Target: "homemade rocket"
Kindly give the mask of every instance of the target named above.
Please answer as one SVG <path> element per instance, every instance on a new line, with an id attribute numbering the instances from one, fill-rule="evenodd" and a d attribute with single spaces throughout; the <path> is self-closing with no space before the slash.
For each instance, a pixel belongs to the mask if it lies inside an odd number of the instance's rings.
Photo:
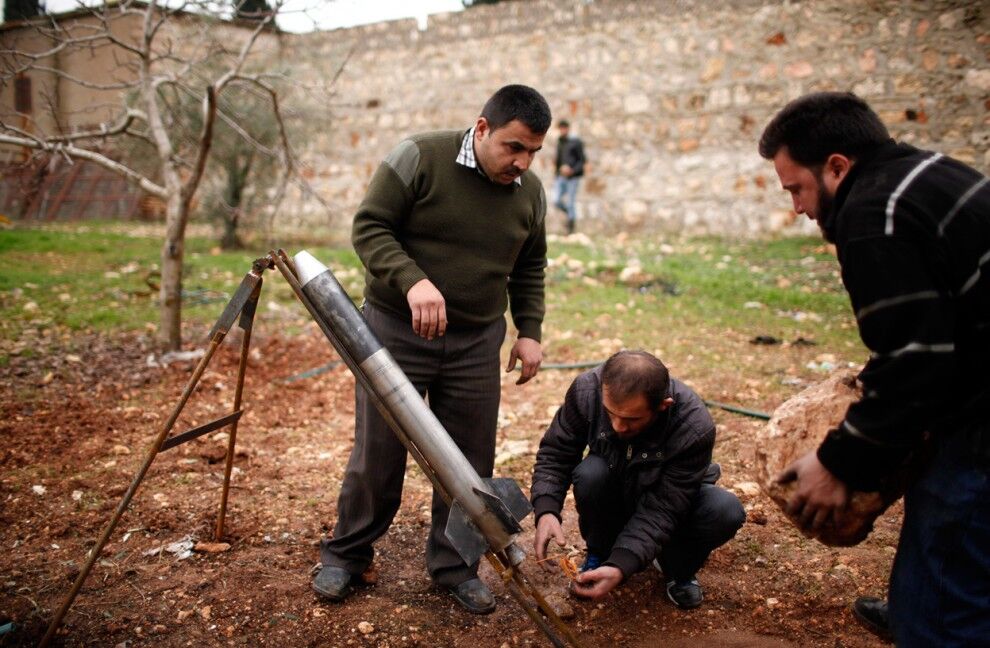
<path id="1" fill-rule="evenodd" d="M 294 256 L 295 271 L 302 291 L 311 304 L 311 312 L 334 347 L 366 390 L 397 436 L 448 502 L 451 510 L 445 534 L 467 564 L 473 564 L 490 549 L 494 553 L 504 552 L 511 564 L 518 565 L 526 555 L 513 541 L 521 530 L 519 523 L 531 510 L 530 504 L 514 480 L 507 478 L 481 478 L 473 468 L 395 361 L 369 328 L 365 320 L 329 269 L 305 250 Z"/>

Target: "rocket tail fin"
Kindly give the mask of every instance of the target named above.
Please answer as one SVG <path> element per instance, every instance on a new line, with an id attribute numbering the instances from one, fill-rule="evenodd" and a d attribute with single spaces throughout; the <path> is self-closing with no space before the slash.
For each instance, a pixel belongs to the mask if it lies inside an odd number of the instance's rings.
<path id="1" fill-rule="evenodd" d="M 467 515 L 458 502 L 454 501 L 451 506 L 444 534 L 467 565 L 473 565 L 484 555 L 488 548 L 488 542 L 471 519 Z"/>
<path id="2" fill-rule="evenodd" d="M 527 517 L 532 510 L 532 506 L 515 480 L 507 477 L 486 478 L 481 481 L 488 485 L 508 511 L 515 522 L 520 522 Z M 507 525 L 506 529 L 513 528 Z"/>

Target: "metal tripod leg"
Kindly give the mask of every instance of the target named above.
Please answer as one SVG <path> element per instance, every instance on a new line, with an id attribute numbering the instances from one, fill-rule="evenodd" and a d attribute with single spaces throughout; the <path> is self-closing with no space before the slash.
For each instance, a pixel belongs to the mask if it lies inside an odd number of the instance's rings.
<path id="1" fill-rule="evenodd" d="M 209 347 L 187 383 L 177 404 L 163 427 L 149 447 L 144 462 L 132 481 L 103 533 L 89 553 L 86 563 L 80 571 L 62 605 L 53 618 L 38 647 L 45 648 L 53 638 L 65 615 L 71 606 L 94 565 L 155 459 L 162 450 L 168 436 L 201 378 L 207 366 L 237 317 L 261 284 L 261 274 L 268 266 L 266 258 L 255 261 L 251 272 L 244 279 L 211 331 Z M 207 429 L 207 425 L 199 429 Z"/>
<path id="2" fill-rule="evenodd" d="M 260 277 L 251 295 L 241 311 L 239 325 L 243 332 L 243 336 L 233 408 L 234 413 L 240 411 L 251 336 L 253 324 L 262 285 Z M 221 500 L 214 536 L 215 541 L 221 541 L 224 531 L 225 514 L 227 507 L 230 480 L 232 472 L 238 426 L 238 421 L 234 420 L 230 427 Z"/>

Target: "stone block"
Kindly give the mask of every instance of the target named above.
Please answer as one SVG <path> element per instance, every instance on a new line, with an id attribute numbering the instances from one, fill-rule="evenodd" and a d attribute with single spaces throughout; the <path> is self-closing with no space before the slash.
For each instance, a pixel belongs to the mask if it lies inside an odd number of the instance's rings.
<path id="1" fill-rule="evenodd" d="M 717 57 L 708 60 L 705 65 L 704 69 L 701 74 L 700 78 L 703 83 L 708 83 L 720 77 L 725 67 L 725 59 Z"/>
<path id="2" fill-rule="evenodd" d="M 814 69 L 810 62 L 806 61 L 800 61 L 789 64 L 785 68 L 785 74 L 790 78 L 797 79 L 811 77 L 814 73 Z"/>
<path id="3" fill-rule="evenodd" d="M 649 99 L 645 94 L 632 94 L 626 96 L 623 103 L 624 109 L 627 114 L 647 113 L 651 105 Z"/>
<path id="4" fill-rule="evenodd" d="M 853 85 L 853 92 L 859 96 L 864 98 L 885 96 L 885 87 L 884 82 L 880 79 L 872 78 Z"/>
<path id="5" fill-rule="evenodd" d="M 964 78 L 965 84 L 984 92 L 990 92 L 990 69 L 971 69 L 966 72 Z"/>
<path id="6" fill-rule="evenodd" d="M 622 214 L 623 220 L 628 226 L 636 228 L 641 227 L 647 218 L 649 209 L 647 203 L 641 200 L 632 199 L 624 201 L 622 209 Z"/>
<path id="7" fill-rule="evenodd" d="M 843 370 L 835 373 L 826 380 L 802 391 L 777 408 L 766 428 L 759 433 L 755 458 L 764 486 L 772 500 L 786 513 L 786 504 L 793 492 L 794 483 L 777 484 L 775 478 L 795 460 L 816 449 L 827 433 L 841 422 L 849 405 L 861 398 L 861 390 L 856 381 L 856 373 L 850 370 Z M 830 546 L 850 546 L 860 543 L 872 530 L 874 520 L 897 498 L 892 495 L 882 496 L 878 493 L 853 492 L 849 505 L 837 522 L 829 521 L 820 532 L 812 537 Z M 792 522 L 797 521 L 788 515 Z"/>
<path id="8" fill-rule="evenodd" d="M 859 62 L 858 62 L 860 71 L 867 73 L 871 73 L 875 71 L 877 66 L 877 61 L 876 50 L 873 48 L 869 48 L 863 52 L 859 58 Z"/>

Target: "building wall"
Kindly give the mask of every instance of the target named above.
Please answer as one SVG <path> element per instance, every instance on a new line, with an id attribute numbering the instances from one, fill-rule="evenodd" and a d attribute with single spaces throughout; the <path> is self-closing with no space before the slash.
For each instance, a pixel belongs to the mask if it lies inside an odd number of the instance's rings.
<path id="1" fill-rule="evenodd" d="M 518 82 L 534 86 L 546 95 L 556 118 L 567 117 L 586 144 L 592 167 L 579 192 L 583 231 L 631 230 L 744 235 L 813 230 L 804 218 L 795 218 L 769 164 L 756 155 L 756 140 L 769 118 L 788 100 L 815 90 L 851 90 L 870 101 L 898 139 L 948 153 L 985 171 L 990 170 L 990 12 L 986 4 L 963 1 L 838 0 L 770 1 L 519 0 L 431 17 L 424 32 L 411 20 L 293 37 L 288 57 L 298 78 L 327 80 L 350 51 L 350 57 L 336 84 L 334 105 L 308 107 L 332 113 L 332 127 L 312 133 L 304 147 L 313 185 L 330 204 L 341 227 L 348 223 L 379 160 L 407 134 L 440 128 L 466 128 L 474 121 L 486 97 L 503 84 Z M 313 202 L 288 204 L 284 224 L 323 218 Z M 534 167 L 550 191 L 555 128 Z M 562 216 L 551 214 L 551 230 L 561 231 Z"/>
<path id="2" fill-rule="evenodd" d="M 21 65 L 26 59 L 6 54 L 0 70 L 0 120 L 39 136 L 93 129 L 115 122 L 125 112 L 121 93 L 135 93 L 140 59 L 137 55 L 104 39 L 57 49 L 48 19 L 0 26 L 0 50 L 36 54 L 54 51 L 51 55 L 40 58 L 23 76 L 30 78 L 32 98 L 30 114 L 15 111 L 15 82 L 10 76 L 13 66 Z M 164 57 L 167 53 L 183 61 L 202 59 L 209 52 L 215 61 L 230 60 L 252 32 L 254 26 L 241 23 L 226 23 L 190 15 L 172 16 L 159 31 L 153 48 L 163 58 L 152 67 L 153 75 L 160 75 L 179 64 Z M 70 38 L 83 38 L 108 31 L 120 42 L 138 46 L 143 32 L 143 16 L 135 11 L 127 14 L 111 10 L 105 27 L 100 18 L 80 10 L 58 17 L 59 30 Z M 275 66 L 281 61 L 280 39 L 267 32 L 261 34 L 253 49 L 250 64 L 261 61 Z M 27 150 L 0 146 L 0 161 L 22 161 L 30 154 Z M 187 84 L 202 92 L 205 84 L 200 80 L 186 80 Z"/>

